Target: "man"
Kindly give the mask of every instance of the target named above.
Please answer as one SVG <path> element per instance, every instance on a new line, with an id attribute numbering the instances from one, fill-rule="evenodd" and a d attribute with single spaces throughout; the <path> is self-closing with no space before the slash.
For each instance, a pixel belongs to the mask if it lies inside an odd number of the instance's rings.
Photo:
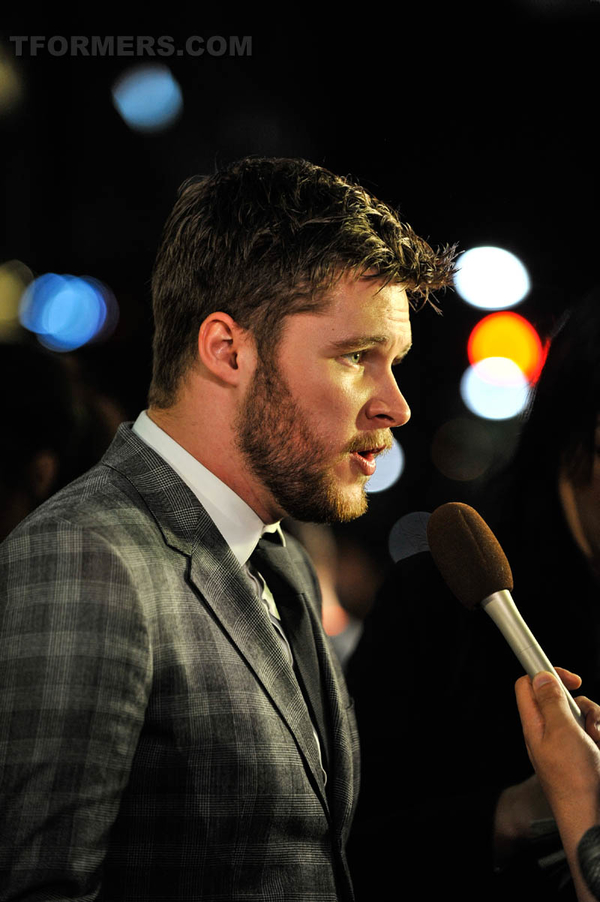
<path id="1" fill-rule="evenodd" d="M 99 466 L 52 499 L 12 534 L 2 549 L 2 687 L 4 784 L 1 810 L 3 868 L 2 899 L 202 900 L 349 900 L 353 898 L 344 849 L 357 791 L 357 748 L 349 699 L 320 627 L 317 581 L 302 549 L 277 526 L 284 515 L 319 521 L 349 520 L 365 511 L 365 484 L 394 427 L 406 422 L 410 412 L 391 371 L 411 346 L 407 293 L 422 297 L 451 280 L 452 252 L 436 253 L 388 208 L 354 185 L 304 161 L 250 159 L 184 187 L 167 224 L 153 279 L 155 325 L 154 368 L 149 410 L 133 426 L 123 425 Z"/>

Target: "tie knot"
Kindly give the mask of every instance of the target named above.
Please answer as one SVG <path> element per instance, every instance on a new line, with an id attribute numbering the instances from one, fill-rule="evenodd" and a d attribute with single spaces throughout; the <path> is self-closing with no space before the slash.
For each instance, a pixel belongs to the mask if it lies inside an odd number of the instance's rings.
<path id="1" fill-rule="evenodd" d="M 266 549 L 276 547 L 285 547 L 285 540 L 279 527 L 276 531 L 267 531 L 263 532 L 257 544 L 257 548 L 261 546 Z"/>

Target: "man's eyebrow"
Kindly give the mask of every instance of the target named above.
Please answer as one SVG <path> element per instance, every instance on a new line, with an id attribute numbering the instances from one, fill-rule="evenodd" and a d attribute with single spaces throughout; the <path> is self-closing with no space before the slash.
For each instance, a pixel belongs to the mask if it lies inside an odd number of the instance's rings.
<path id="1" fill-rule="evenodd" d="M 375 335 L 358 335 L 332 342 L 331 346 L 332 350 L 340 352 L 362 349 L 379 345 L 386 344 L 389 342 L 389 336 L 373 334 Z M 411 348 L 412 342 L 393 360 L 393 365 L 400 363 Z"/>
<path id="2" fill-rule="evenodd" d="M 384 344 L 389 341 L 389 337 L 381 335 L 355 335 L 331 343 L 332 350 L 342 350 L 357 349 L 380 344 Z"/>

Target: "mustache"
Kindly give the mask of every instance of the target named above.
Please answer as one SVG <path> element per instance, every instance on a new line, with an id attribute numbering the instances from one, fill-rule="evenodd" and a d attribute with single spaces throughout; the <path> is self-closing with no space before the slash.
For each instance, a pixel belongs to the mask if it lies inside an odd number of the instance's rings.
<path id="1" fill-rule="evenodd" d="M 392 448 L 393 440 L 390 430 L 380 430 L 378 431 L 357 436 L 348 443 L 344 449 L 344 453 L 371 451 L 378 449 L 382 454 L 388 451 Z"/>

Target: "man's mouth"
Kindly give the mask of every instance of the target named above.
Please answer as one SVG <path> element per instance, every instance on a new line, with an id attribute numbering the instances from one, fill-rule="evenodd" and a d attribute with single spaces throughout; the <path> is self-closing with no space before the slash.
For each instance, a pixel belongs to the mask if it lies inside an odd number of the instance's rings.
<path id="1" fill-rule="evenodd" d="M 386 445 L 372 447 L 353 451 L 349 454 L 364 475 L 371 476 L 375 473 L 376 467 L 376 457 L 387 449 Z"/>

